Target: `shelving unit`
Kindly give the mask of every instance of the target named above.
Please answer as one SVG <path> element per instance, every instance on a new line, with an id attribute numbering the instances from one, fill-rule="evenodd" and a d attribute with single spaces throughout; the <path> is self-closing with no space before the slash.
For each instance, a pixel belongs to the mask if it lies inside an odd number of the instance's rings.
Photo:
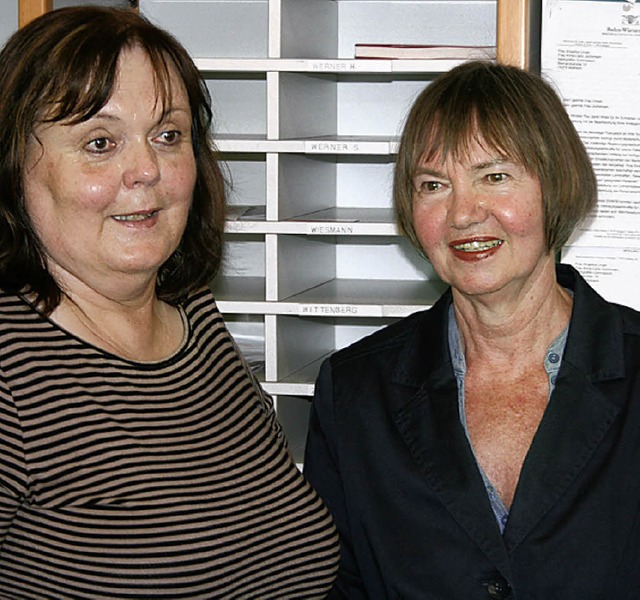
<path id="1" fill-rule="evenodd" d="M 353 54 L 356 42 L 493 45 L 498 40 L 498 60 L 524 66 L 527 59 L 527 0 L 139 0 L 139 10 L 157 24 L 171 31 L 190 51 L 207 82 L 215 108 L 214 136 L 231 181 L 225 263 L 212 287 L 231 330 L 268 391 L 274 395 L 277 410 L 297 460 L 301 460 L 313 383 L 323 357 L 407 314 L 430 306 L 444 289 L 426 261 L 398 235 L 391 208 L 392 170 L 402 122 L 414 98 L 436 75 L 455 66 L 459 61 L 355 60 Z M 21 9 L 38 5 L 46 0 L 20 0 Z"/>
<path id="2" fill-rule="evenodd" d="M 214 134 L 233 183 L 227 227 L 227 252 L 224 267 L 212 286 L 230 328 L 276 402 L 278 412 L 297 459 L 301 460 L 310 397 L 321 360 L 328 354 L 401 317 L 431 305 L 445 288 L 425 261 L 399 236 L 391 208 L 392 171 L 402 122 L 415 96 L 439 73 L 454 67 L 458 61 L 354 60 L 355 42 L 495 45 L 497 15 L 495 0 L 270 0 L 205 2 L 140 0 L 140 12 L 174 33 L 186 46 L 205 77 L 213 99 L 215 113 Z"/>

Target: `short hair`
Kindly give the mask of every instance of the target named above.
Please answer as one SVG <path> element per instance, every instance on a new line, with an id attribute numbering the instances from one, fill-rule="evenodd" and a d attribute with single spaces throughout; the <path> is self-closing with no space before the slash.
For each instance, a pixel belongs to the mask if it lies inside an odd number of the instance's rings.
<path id="1" fill-rule="evenodd" d="M 466 156 L 473 142 L 479 142 L 484 146 L 521 165 L 540 182 L 543 206 L 545 243 L 548 251 L 557 251 L 566 243 L 575 227 L 594 209 L 597 199 L 597 183 L 589 156 L 556 91 L 540 76 L 515 67 L 480 61 L 471 61 L 458 66 L 437 78 L 420 93 L 409 111 L 401 137 L 394 174 L 393 193 L 396 216 L 400 231 L 423 253 L 413 223 L 414 178 L 419 164 L 425 160 L 446 160 L 450 155 L 455 161 Z"/>
<path id="2" fill-rule="evenodd" d="M 197 172 L 191 207 L 184 232 L 177 249 L 159 269 L 156 289 L 158 298 L 173 304 L 179 303 L 195 290 L 208 284 L 220 267 L 223 241 L 226 181 L 216 157 L 210 131 L 212 116 L 210 96 L 197 68 L 184 47 L 171 35 L 132 10 L 87 6 L 57 9 L 40 16 L 12 35 L 0 53 L 0 250 L 0 287 L 10 292 L 35 294 L 36 301 L 47 315 L 60 303 L 61 290 L 47 268 L 44 251 L 32 225 L 24 201 L 24 171 L 28 142 L 39 122 L 82 122 L 92 117 L 107 103 L 114 89 L 119 58 L 123 51 L 139 46 L 147 55 L 154 71 L 159 101 L 164 105 L 171 100 L 170 69 L 174 67 L 185 88 L 192 115 L 191 133 Z"/>

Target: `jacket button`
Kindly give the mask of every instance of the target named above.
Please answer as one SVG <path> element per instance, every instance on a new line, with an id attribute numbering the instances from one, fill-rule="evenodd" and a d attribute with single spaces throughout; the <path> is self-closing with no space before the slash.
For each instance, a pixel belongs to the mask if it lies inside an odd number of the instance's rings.
<path id="1" fill-rule="evenodd" d="M 509 598 L 511 593 L 511 589 L 508 583 L 503 579 L 499 579 L 492 581 L 488 582 L 487 587 L 488 596 L 495 600 L 504 600 Z"/>

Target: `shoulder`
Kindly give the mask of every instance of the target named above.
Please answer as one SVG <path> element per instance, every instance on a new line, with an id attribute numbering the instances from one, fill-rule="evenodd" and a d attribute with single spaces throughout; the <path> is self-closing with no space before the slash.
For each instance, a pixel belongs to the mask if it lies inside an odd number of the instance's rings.
<path id="1" fill-rule="evenodd" d="M 211 291 L 208 287 L 203 287 L 190 295 L 180 306 L 186 317 L 192 331 L 196 332 L 213 326 L 218 327 L 224 326 L 224 318 L 220 312 L 213 295 Z"/>
<path id="2" fill-rule="evenodd" d="M 427 318 L 428 310 L 424 310 L 410 315 L 380 329 L 373 333 L 334 353 L 330 358 L 332 366 L 336 367 L 349 362 L 360 360 L 369 360 L 376 355 L 388 355 L 398 351 L 407 341 L 420 322 Z"/>
<path id="3" fill-rule="evenodd" d="M 343 368 L 352 369 L 357 363 L 368 369 L 388 369 L 393 365 L 404 362 L 409 367 L 418 360 L 433 364 L 447 347 L 447 334 L 448 312 L 452 294 L 447 290 L 433 306 L 428 309 L 411 314 L 367 336 L 347 347 L 334 353 L 328 360 L 334 370 Z"/>
<path id="4" fill-rule="evenodd" d="M 16 294 L 8 292 L 1 288 L 0 289 L 0 318 L 18 314 L 24 314 L 34 312 L 32 308 L 26 303 L 24 299 Z"/>
<path id="5" fill-rule="evenodd" d="M 38 328 L 47 320 L 21 297 L 15 294 L 0 289 L 0 334 L 20 328 L 27 331 L 31 328 Z"/>
<path id="6" fill-rule="evenodd" d="M 613 310 L 617 311 L 620 316 L 624 333 L 628 335 L 636 336 L 640 336 L 640 311 L 634 309 L 628 306 L 612 303 L 610 303 Z"/>
<path id="7" fill-rule="evenodd" d="M 640 312 L 628 307 L 606 300 L 572 267 L 562 265 L 558 267 L 559 283 L 573 291 L 573 308 L 564 360 L 586 373 L 590 373 L 594 380 L 624 377 L 625 367 L 637 363 L 640 357 Z"/>
<path id="8" fill-rule="evenodd" d="M 188 297 L 180 306 L 188 313 L 209 312 L 218 312 L 218 309 L 215 300 L 209 287 L 203 287 L 192 293 Z"/>
<path id="9" fill-rule="evenodd" d="M 609 301 L 601 296 L 584 278 L 576 269 L 568 265 L 558 265 L 559 282 L 573 291 L 574 297 L 574 311 L 573 320 L 590 327 L 601 331 L 613 328 L 620 330 L 625 334 L 640 335 L 640 312 L 628 306 Z"/>

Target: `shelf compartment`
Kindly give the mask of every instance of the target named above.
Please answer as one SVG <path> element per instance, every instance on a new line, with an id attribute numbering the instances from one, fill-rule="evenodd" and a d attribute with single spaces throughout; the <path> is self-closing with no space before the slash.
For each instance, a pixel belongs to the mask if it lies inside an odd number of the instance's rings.
<path id="1" fill-rule="evenodd" d="M 330 57 L 346 59 L 353 58 L 355 43 L 375 43 L 495 45 L 496 0 L 449 0 L 445 2 L 429 0 L 341 0 L 321 2 L 314 0 L 282 0 L 280 56 L 284 58 L 315 58 Z M 466 23 L 473 23 L 473 27 L 460 26 Z"/>
<path id="2" fill-rule="evenodd" d="M 311 406 L 311 402 L 308 397 L 304 397 L 289 395 L 278 395 L 273 397 L 279 424 L 281 425 L 289 446 L 289 448 L 295 463 L 301 466 L 303 462 L 306 443 L 308 424 Z"/>
<path id="3" fill-rule="evenodd" d="M 204 74 L 205 82 L 211 96 L 213 115 L 213 133 L 214 139 L 228 134 L 235 135 L 247 135 L 255 137 L 267 136 L 267 86 L 266 73 L 256 73 L 216 72 Z"/>
<path id="4" fill-rule="evenodd" d="M 293 395 L 311 397 L 314 393 L 315 381 L 318 375 L 323 360 L 329 356 L 330 352 L 325 355 L 320 356 L 308 364 L 278 381 L 268 382 L 264 382 L 264 387 L 269 393 L 276 394 Z"/>
<path id="5" fill-rule="evenodd" d="M 278 201 L 277 218 L 282 221 L 293 220 L 307 220 L 306 215 L 321 214 L 332 215 L 330 220 L 342 218 L 353 220 L 358 218 L 358 209 L 391 210 L 394 157 L 388 153 L 383 155 L 347 154 L 281 154 L 278 158 Z M 393 223 L 392 213 L 389 212 L 387 223 Z M 331 211 L 343 210 L 342 215 Z M 369 213 L 370 219 L 375 213 Z"/>
<path id="6" fill-rule="evenodd" d="M 265 236 L 246 234 L 248 235 L 241 235 L 225 236 L 223 257 L 221 275 L 233 276 L 235 277 L 264 278 L 265 274 Z"/>
<path id="7" fill-rule="evenodd" d="M 170 31 L 186 48 L 192 57 L 251 58 L 267 58 L 269 39 L 269 0 L 139 0 L 140 12 L 162 27 Z"/>
<path id="8" fill-rule="evenodd" d="M 300 383 L 313 384 L 319 367 L 318 359 L 327 355 L 335 349 L 335 330 L 329 320 L 323 319 L 301 317 L 294 315 L 277 315 L 272 322 L 274 326 L 273 335 L 275 342 L 274 353 L 269 356 L 270 370 L 267 374 L 266 381 L 296 381 Z"/>
<path id="9" fill-rule="evenodd" d="M 229 314 L 224 314 L 224 318 L 228 328 L 246 361 L 259 379 L 264 379 L 266 349 L 265 348 L 265 318 L 259 315 Z"/>
<path id="10" fill-rule="evenodd" d="M 221 268 L 210 284 L 212 290 L 223 312 L 227 309 L 222 307 L 222 302 L 233 299 L 246 304 L 254 304 L 253 310 L 259 310 L 265 301 L 266 293 L 266 240 L 264 235 L 248 234 L 241 234 L 237 235 L 225 235 L 223 257 Z"/>
<path id="11" fill-rule="evenodd" d="M 380 73 L 376 74 L 354 73 L 323 74 L 319 73 L 282 73 L 278 73 L 279 128 L 279 139 L 294 139 L 320 137 L 355 136 L 362 134 L 387 138 L 399 135 L 401 125 L 412 102 L 433 77 L 422 73 Z"/>
<path id="12" fill-rule="evenodd" d="M 221 312 L 228 313 L 238 312 L 243 313 L 261 313 L 268 312 L 268 306 L 265 300 L 265 277 L 237 276 L 220 274 L 214 278 L 210 286 Z"/>
<path id="13" fill-rule="evenodd" d="M 274 262 L 277 269 L 275 289 L 267 296 L 267 300 L 291 301 L 299 295 L 333 280 L 394 281 L 411 281 L 438 280 L 431 266 L 409 243 L 405 238 L 394 236 L 383 237 L 337 236 L 301 236 L 279 235 L 275 240 L 277 258 Z M 378 303 L 384 302 L 384 298 L 379 298 Z"/>
<path id="14" fill-rule="evenodd" d="M 266 384 L 278 382 L 279 389 L 286 389 L 286 386 L 306 386 L 307 390 L 311 391 L 323 359 L 335 352 L 397 320 L 393 318 L 339 317 L 297 316 L 282 315 L 275 317 L 276 326 L 275 335 L 277 339 L 275 356 L 269 356 L 270 366 L 274 369 L 265 379 Z"/>
<path id="15" fill-rule="evenodd" d="M 227 195 L 228 219 L 232 220 L 249 218 L 253 220 L 258 219 L 260 214 L 264 214 L 267 192 L 267 168 L 266 155 L 262 153 L 223 153 L 218 156 L 228 184 Z"/>

